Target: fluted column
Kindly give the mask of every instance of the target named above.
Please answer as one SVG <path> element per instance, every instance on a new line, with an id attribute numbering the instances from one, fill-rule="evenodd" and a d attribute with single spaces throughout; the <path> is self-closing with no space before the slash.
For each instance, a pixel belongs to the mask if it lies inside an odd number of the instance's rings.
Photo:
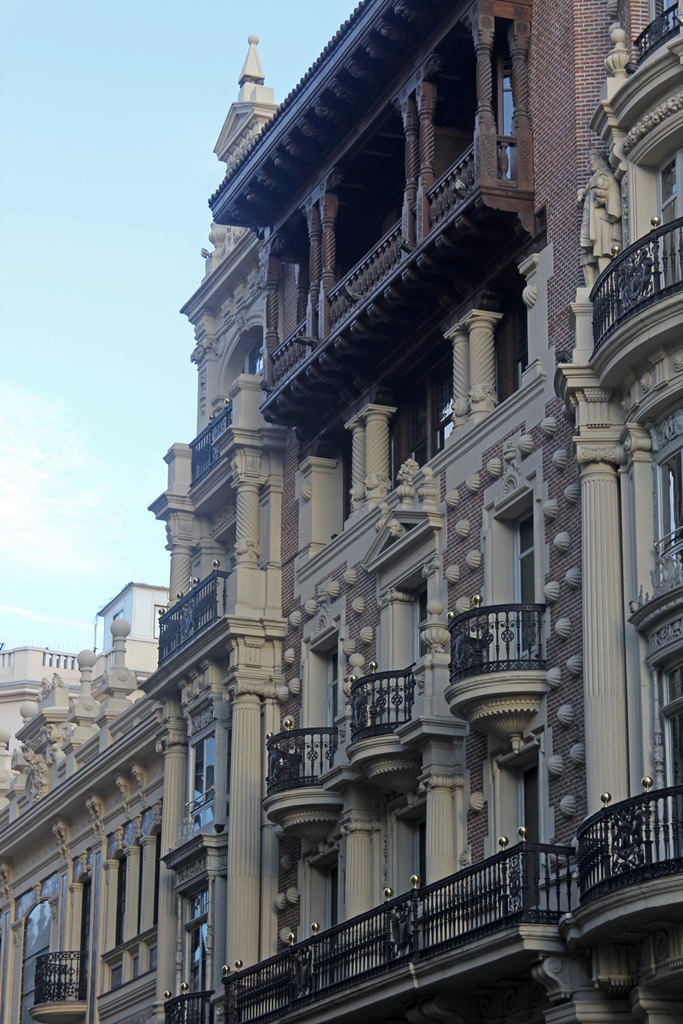
<path id="1" fill-rule="evenodd" d="M 352 507 L 354 512 L 358 512 L 362 508 L 365 496 L 365 484 L 366 434 L 365 421 L 362 416 L 357 416 L 344 425 L 346 429 L 352 431 L 351 490 Z"/>
<path id="2" fill-rule="evenodd" d="M 140 907 L 140 933 L 145 932 L 153 926 L 154 916 L 154 894 L 155 888 L 154 883 L 156 867 L 156 852 L 157 836 L 153 834 L 148 834 L 140 837 L 140 844 L 142 860 L 142 883 Z"/>
<path id="3" fill-rule="evenodd" d="M 591 448 L 580 445 L 578 455 L 581 470 L 583 581 L 583 638 L 588 814 L 600 808 L 600 794 L 607 790 L 615 801 L 628 796 L 627 746 L 627 709 L 624 654 L 624 631 L 622 594 L 619 495 L 615 448 Z"/>
<path id="4" fill-rule="evenodd" d="M 377 405 L 368 405 L 363 412 L 366 426 L 365 433 L 365 460 L 366 470 L 364 482 L 366 498 L 369 506 L 375 506 L 385 498 L 390 488 L 390 469 L 389 462 L 390 448 L 389 421 L 397 408 Z"/>
<path id="5" fill-rule="evenodd" d="M 166 527 L 167 537 L 167 548 L 171 553 L 170 588 L 169 601 L 171 605 L 176 601 L 178 592 L 186 593 L 188 591 L 191 572 L 191 556 L 194 539 L 194 518 L 190 513 L 172 512 L 169 516 Z"/>
<path id="6" fill-rule="evenodd" d="M 435 83 L 423 80 L 417 88 L 417 108 L 419 120 L 419 170 L 417 196 L 417 221 L 416 232 L 418 241 L 422 240 L 430 231 L 430 214 L 428 192 L 435 180 L 434 169 L 435 142 L 434 125 L 434 116 L 437 92 Z"/>
<path id="7" fill-rule="evenodd" d="M 453 358 L 453 421 L 456 426 L 461 426 L 465 423 L 469 413 L 470 365 L 469 331 L 465 322 L 460 322 L 446 332 L 445 337 L 452 342 Z"/>
<path id="8" fill-rule="evenodd" d="M 495 352 L 494 335 L 496 324 L 502 319 L 502 314 L 485 310 L 474 309 L 467 316 L 463 322 L 467 327 L 469 335 L 469 362 L 470 388 L 469 392 L 471 416 L 475 424 L 481 421 L 494 409 L 498 402 L 495 385 Z"/>
<path id="9" fill-rule="evenodd" d="M 309 295 L 308 299 L 306 332 L 308 336 L 316 338 L 320 336 L 318 325 L 318 302 L 322 272 L 322 229 L 319 205 L 313 202 L 307 209 L 307 215 L 309 238 Z"/>
<path id="10" fill-rule="evenodd" d="M 260 842 L 262 785 L 261 770 L 262 748 L 261 725 L 261 698 L 257 692 L 239 682 L 231 685 L 233 710 L 231 775 L 230 786 L 230 834 L 228 848 L 227 894 L 227 962 L 231 963 L 240 958 L 247 967 L 257 961 L 259 957 L 260 887 Z"/>
<path id="11" fill-rule="evenodd" d="M 357 814 L 350 812 L 342 823 L 341 829 L 345 842 L 345 862 L 346 866 L 345 879 L 345 916 L 347 920 L 368 910 L 374 905 L 372 886 L 372 843 L 373 821 L 370 816 Z"/>
<path id="12" fill-rule="evenodd" d="M 339 200 L 337 195 L 331 192 L 326 192 L 320 201 L 321 209 L 322 244 L 322 262 L 318 322 L 321 328 L 320 335 L 324 339 L 329 333 L 329 304 L 327 296 L 335 283 L 336 249 L 336 242 L 335 229 Z"/>
<path id="13" fill-rule="evenodd" d="M 419 791 L 426 793 L 426 879 L 421 880 L 423 884 L 429 884 L 454 872 L 456 868 L 453 793 L 454 780 L 451 773 L 433 771 L 423 775 L 419 784 Z"/>
<path id="14" fill-rule="evenodd" d="M 161 858 L 176 846 L 185 808 L 187 777 L 187 742 L 186 723 L 178 700 L 169 697 L 164 703 L 162 714 L 162 731 L 157 741 L 157 751 L 164 754 L 164 788 L 161 839 Z M 157 943 L 156 1002 L 155 1011 L 159 1019 L 163 1020 L 163 994 L 165 990 L 175 991 L 175 917 L 174 874 L 161 859 L 159 865 L 158 918 L 160 924 Z"/>

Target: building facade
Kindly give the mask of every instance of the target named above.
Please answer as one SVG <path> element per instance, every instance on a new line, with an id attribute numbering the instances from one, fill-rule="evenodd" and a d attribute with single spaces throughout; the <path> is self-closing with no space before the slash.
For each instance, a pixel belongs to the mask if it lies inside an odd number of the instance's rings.
<path id="1" fill-rule="evenodd" d="M 195 328 L 199 434 L 168 452 L 168 487 L 150 508 L 166 525 L 171 562 L 169 609 L 159 618 L 159 663 L 136 702 L 113 706 L 79 772 L 100 772 L 59 809 L 72 841 L 60 876 L 73 891 L 71 918 L 56 914 L 46 948 L 33 949 L 25 913 L 47 918 L 45 887 L 27 894 L 16 853 L 3 853 L 4 913 L 5 998 L 33 998 L 16 964 L 79 948 L 76 868 L 92 800 L 102 822 L 97 876 L 106 894 L 93 973 L 81 1009 L 70 995 L 31 1010 L 34 1019 L 128 1022 L 343 1022 L 357 1015 L 422 1024 L 632 1022 L 671 1024 L 683 1018 L 683 796 L 681 574 L 683 395 L 683 212 L 678 208 L 683 142 L 681 11 L 645 0 L 600 2 L 363 0 L 282 105 L 275 107 L 252 36 L 239 90 L 215 148 L 227 174 L 210 202 L 213 219 L 204 280 L 183 310 Z M 11 797 L 1 837 L 46 812 L 57 786 L 17 813 Z M 104 782 L 123 767 L 136 734 L 136 770 L 126 767 L 127 805 Z M 145 873 L 144 838 L 155 853 L 154 881 Z"/>

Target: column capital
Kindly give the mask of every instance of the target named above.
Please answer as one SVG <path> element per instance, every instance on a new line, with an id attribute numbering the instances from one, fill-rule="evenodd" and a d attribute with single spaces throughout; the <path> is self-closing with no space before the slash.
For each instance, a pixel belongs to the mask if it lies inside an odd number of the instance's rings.
<path id="1" fill-rule="evenodd" d="M 578 440 L 576 444 L 577 454 L 577 461 L 583 472 L 591 467 L 611 467 L 616 471 L 620 465 L 624 465 L 626 461 L 624 448 L 621 444 L 607 440 L 599 444 L 588 443 Z"/>

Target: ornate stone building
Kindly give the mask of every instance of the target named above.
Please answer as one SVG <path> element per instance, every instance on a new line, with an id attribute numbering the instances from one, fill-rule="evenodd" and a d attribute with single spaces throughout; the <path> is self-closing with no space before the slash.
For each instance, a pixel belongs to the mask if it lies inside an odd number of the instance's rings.
<path id="1" fill-rule="evenodd" d="M 209 203 L 214 220 L 204 282 L 183 309 L 195 327 L 199 435 L 168 452 L 169 486 L 151 508 L 167 525 L 172 601 L 160 620 L 159 668 L 143 683 L 155 744 L 138 763 L 163 794 L 152 969 L 149 937 L 125 911 L 126 930 L 88 948 L 102 963 L 95 1003 L 106 1021 L 343 1022 L 358 1014 L 415 1024 L 577 1024 L 590 1021 L 672 1024 L 683 1017 L 682 683 L 683 371 L 680 177 L 683 172 L 682 38 L 678 8 L 645 1 L 363 0 L 276 113 L 253 39 L 217 149 L 228 173 Z M 146 905 L 127 873 L 110 899 Z M 22 948 L 21 918 L 10 908 L 5 919 Z M 50 950 L 69 950 L 69 938 L 55 927 Z"/>

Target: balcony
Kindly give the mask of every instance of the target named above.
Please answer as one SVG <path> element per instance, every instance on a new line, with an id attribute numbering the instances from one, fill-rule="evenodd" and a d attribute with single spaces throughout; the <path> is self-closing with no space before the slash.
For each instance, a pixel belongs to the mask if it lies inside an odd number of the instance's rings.
<path id="1" fill-rule="evenodd" d="M 622 330 L 633 324 L 630 334 L 635 335 L 656 326 L 649 322 L 666 311 L 665 302 L 683 290 L 683 216 L 667 224 L 655 227 L 648 235 L 638 240 L 614 258 L 597 280 L 590 297 L 593 304 L 593 323 L 594 355 L 609 347 L 608 343 L 613 336 L 619 333 L 619 340 L 615 339 L 615 347 L 620 346 Z M 680 302 L 671 312 L 675 325 L 680 317 Z M 654 307 L 653 315 L 646 320 L 640 315 Z M 660 345 L 664 339 L 661 335 L 657 338 Z"/>
<path id="2" fill-rule="evenodd" d="M 515 743 L 538 710 L 543 696 L 548 691 L 545 679 L 544 628 L 545 604 L 511 604 L 475 608 L 455 617 L 449 625 L 451 636 L 451 657 L 450 684 L 445 695 L 453 713 L 465 718 L 475 729 L 510 738 Z"/>
<path id="3" fill-rule="evenodd" d="M 337 818 L 342 805 L 342 799 L 322 787 L 321 778 L 332 768 L 338 743 L 337 728 L 290 729 L 271 737 L 267 743 L 268 766 L 266 811 L 269 817 L 290 834 L 306 838 L 313 842 L 322 841 Z"/>
<path id="4" fill-rule="evenodd" d="M 202 633 L 226 614 L 228 572 L 215 570 L 196 586 L 159 619 L 159 665 L 163 664 L 181 650 L 185 648 Z"/>
<path id="5" fill-rule="evenodd" d="M 220 455 L 213 446 L 216 439 L 224 433 L 232 423 L 232 408 L 230 404 L 218 414 L 190 444 L 191 453 L 191 485 L 194 485 L 206 475 L 220 459 Z"/>
<path id="6" fill-rule="evenodd" d="M 305 320 L 295 328 L 275 350 L 271 355 L 272 373 L 272 384 L 276 386 L 303 361 L 312 351 L 316 341 L 305 335 L 306 322 Z"/>
<path id="7" fill-rule="evenodd" d="M 395 733 L 403 725 L 411 721 L 415 698 L 416 682 L 411 665 L 407 669 L 371 673 L 353 682 L 351 688 L 351 744 L 349 756 L 352 766 L 381 788 L 405 792 L 413 791 L 419 767 L 419 760 L 413 751 L 408 751 Z"/>
<path id="8" fill-rule="evenodd" d="M 578 830 L 578 853 L 580 901 L 582 905 L 612 891 L 630 886 L 640 886 L 644 881 L 683 873 L 683 784 L 665 789 L 650 791 L 604 808 L 587 820 Z M 652 784 L 652 779 L 644 779 L 643 783 Z"/>
<path id="9" fill-rule="evenodd" d="M 233 1024 L 266 1022 L 307 1007 L 326 1003 L 325 1020 L 357 1009 L 367 1016 L 371 989 L 382 976 L 400 1007 L 413 995 L 417 969 L 421 984 L 428 988 L 430 967 L 433 960 L 435 980 L 457 982 L 457 964 L 462 964 L 462 970 L 482 970 L 482 985 L 501 977 L 515 976 L 549 946 L 547 928 L 540 928 L 536 938 L 533 927 L 524 930 L 523 953 L 517 943 L 519 925 L 554 926 L 572 907 L 571 848 L 529 843 L 521 843 L 456 874 L 388 901 L 384 905 L 297 944 L 277 956 L 224 979 L 226 1018 Z M 475 941 L 502 932 L 500 944 L 494 941 L 472 952 Z M 470 954 L 458 957 L 461 947 L 470 948 Z M 334 998 L 343 990 L 345 999 Z"/>
<path id="10" fill-rule="evenodd" d="M 638 52 L 637 64 L 639 65 L 655 50 L 677 35 L 680 30 L 680 23 L 678 17 L 678 3 L 674 3 L 653 20 L 641 34 L 635 39 L 635 46 Z"/>
<path id="11" fill-rule="evenodd" d="M 415 696 L 416 680 L 411 667 L 401 671 L 378 672 L 362 677 L 352 684 L 351 691 L 352 718 L 351 731 L 351 739 L 353 743 L 366 738 L 394 732 L 399 726 L 411 720 Z"/>
<path id="12" fill-rule="evenodd" d="M 37 958 L 35 973 L 35 991 L 34 1004 L 30 1012 L 34 1020 L 43 1024 L 54 1022 L 61 1024 L 83 1024 L 87 1011 L 87 977 L 88 953 L 80 951 L 64 951 L 45 954 Z"/>
<path id="13" fill-rule="evenodd" d="M 214 1018 L 213 1007 L 211 1003 L 213 992 L 203 991 L 201 992 L 187 992 L 166 1000 L 164 1004 L 164 1015 L 165 1024 L 213 1024 Z"/>

